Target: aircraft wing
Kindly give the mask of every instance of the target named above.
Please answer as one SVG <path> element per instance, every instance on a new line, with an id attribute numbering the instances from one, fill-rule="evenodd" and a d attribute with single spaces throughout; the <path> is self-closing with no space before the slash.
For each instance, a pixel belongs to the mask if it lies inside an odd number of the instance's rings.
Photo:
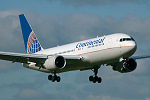
<path id="1" fill-rule="evenodd" d="M 130 57 L 134 59 L 136 59 L 134 60 L 141 59 L 150 58 L 150 55 L 144 55 L 142 56 L 136 56 Z"/>
<path id="2" fill-rule="evenodd" d="M 4 52 L 0 52 L 0 58 L 1 60 L 5 60 L 14 62 L 27 63 L 28 61 L 33 62 L 41 62 L 46 60 L 47 58 L 47 56 L 46 55 L 42 55 L 30 54 L 18 53 Z"/>
<path id="3" fill-rule="evenodd" d="M 45 55 L 35 54 L 31 54 L 19 53 L 5 52 L 0 52 L 0 58 L 1 60 L 5 60 L 14 62 L 25 63 L 31 62 L 40 63 L 44 63 L 46 59 L 47 59 L 49 55 Z M 81 62 L 82 58 L 83 57 L 77 56 L 73 56 L 67 55 L 69 56 L 66 55 L 64 56 L 63 56 L 67 62 L 67 64 L 71 64 L 72 62 L 72 64 L 76 63 Z"/>

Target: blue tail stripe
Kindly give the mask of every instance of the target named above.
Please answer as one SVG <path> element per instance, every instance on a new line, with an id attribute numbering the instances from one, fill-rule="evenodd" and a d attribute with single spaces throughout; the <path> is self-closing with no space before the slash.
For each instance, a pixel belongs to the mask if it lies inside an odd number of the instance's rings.
<path id="1" fill-rule="evenodd" d="M 22 32 L 24 40 L 25 48 L 27 52 L 27 46 L 28 38 L 30 34 L 32 31 L 32 30 L 24 15 L 25 14 L 20 14 L 22 15 L 19 15 L 21 27 L 22 28 Z"/>

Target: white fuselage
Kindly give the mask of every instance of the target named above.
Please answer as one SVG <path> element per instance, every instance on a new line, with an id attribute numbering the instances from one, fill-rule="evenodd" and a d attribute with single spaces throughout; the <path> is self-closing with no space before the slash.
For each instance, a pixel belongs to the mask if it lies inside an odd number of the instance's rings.
<path id="1" fill-rule="evenodd" d="M 128 58 L 134 54 L 137 48 L 136 43 L 129 35 L 120 33 L 116 33 L 118 34 L 115 34 L 99 37 L 83 41 L 73 43 L 61 46 L 59 46 L 47 49 L 44 50 L 36 53 L 36 54 L 47 55 L 51 56 L 58 55 L 64 56 L 67 55 L 67 56 L 71 55 L 84 57 L 85 60 L 84 60 L 82 64 L 68 65 L 66 65 L 66 67 L 57 71 L 58 73 L 61 72 L 76 70 L 79 70 L 91 68 L 95 65 L 110 64 L 108 63 L 118 62 L 120 58 Z M 32 64 L 27 67 L 29 68 L 45 72 L 50 73 L 51 71 L 46 69 L 35 67 L 35 64 Z M 28 66 L 23 65 L 26 67 Z"/>

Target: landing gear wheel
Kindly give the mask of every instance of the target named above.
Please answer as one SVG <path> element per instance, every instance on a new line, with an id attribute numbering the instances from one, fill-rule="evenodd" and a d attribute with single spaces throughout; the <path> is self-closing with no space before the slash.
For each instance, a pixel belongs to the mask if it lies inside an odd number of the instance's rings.
<path id="1" fill-rule="evenodd" d="M 89 81 L 93 81 L 93 76 L 90 76 L 89 79 Z"/>
<path id="2" fill-rule="evenodd" d="M 95 76 L 97 77 L 93 77 L 92 82 L 94 83 L 99 82 L 97 83 L 101 83 L 102 80 L 101 77 L 99 77 Z M 91 78 L 92 78 L 92 77 L 91 76 Z"/>
<path id="3" fill-rule="evenodd" d="M 49 75 L 48 78 L 48 80 L 52 80 L 52 75 Z"/>
<path id="4" fill-rule="evenodd" d="M 55 73 L 54 76 L 50 75 L 48 76 L 48 80 L 49 80 L 53 82 L 58 81 L 56 82 L 60 82 L 61 79 L 59 75 L 58 77 Z"/>
<path id="5" fill-rule="evenodd" d="M 57 82 L 60 82 L 61 79 L 58 75 L 57 80 Z"/>
<path id="6" fill-rule="evenodd" d="M 99 77 L 97 81 L 99 82 L 97 83 L 101 83 L 102 81 L 101 77 Z"/>
<path id="7" fill-rule="evenodd" d="M 56 79 L 56 77 L 54 76 L 52 76 L 52 81 L 53 83 Z"/>
<path id="8" fill-rule="evenodd" d="M 93 77 L 93 83 L 96 83 L 97 79 L 96 77 Z"/>

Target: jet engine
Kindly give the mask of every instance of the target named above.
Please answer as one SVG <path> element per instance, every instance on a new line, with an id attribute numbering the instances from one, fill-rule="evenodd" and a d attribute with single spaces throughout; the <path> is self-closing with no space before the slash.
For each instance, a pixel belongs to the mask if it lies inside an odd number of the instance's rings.
<path id="1" fill-rule="evenodd" d="M 123 60 L 115 65 L 114 67 L 113 65 L 113 70 L 123 73 L 131 72 L 135 70 L 137 66 L 137 63 L 134 59 L 130 58 L 129 59 Z"/>
<path id="2" fill-rule="evenodd" d="M 49 70 L 60 69 L 64 68 L 66 65 L 66 61 L 63 56 L 49 56 L 48 58 L 43 65 L 45 68 Z"/>

